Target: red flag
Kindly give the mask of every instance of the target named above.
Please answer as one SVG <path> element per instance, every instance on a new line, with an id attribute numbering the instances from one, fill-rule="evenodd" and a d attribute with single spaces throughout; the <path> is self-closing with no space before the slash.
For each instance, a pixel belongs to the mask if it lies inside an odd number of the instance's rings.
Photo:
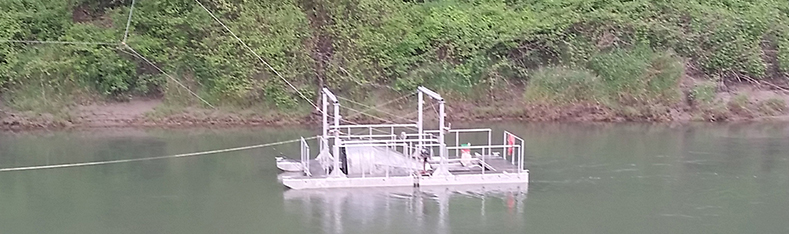
<path id="1" fill-rule="evenodd" d="M 509 154 L 513 154 L 513 148 L 515 148 L 511 145 L 514 145 L 515 141 L 514 135 L 510 134 L 508 134 L 508 145 L 510 145 L 510 147 L 508 147 Z"/>

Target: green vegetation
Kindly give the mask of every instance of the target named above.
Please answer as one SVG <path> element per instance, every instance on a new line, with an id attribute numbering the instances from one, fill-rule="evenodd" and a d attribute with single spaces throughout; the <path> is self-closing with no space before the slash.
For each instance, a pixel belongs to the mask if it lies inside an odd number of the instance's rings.
<path id="1" fill-rule="evenodd" d="M 715 83 L 711 82 L 706 82 L 697 84 L 690 90 L 689 95 L 689 99 L 692 104 L 697 106 L 708 107 L 714 104 L 716 92 L 716 88 Z"/>
<path id="2" fill-rule="evenodd" d="M 676 57 L 667 53 L 657 53 L 648 48 L 641 47 L 629 50 L 619 49 L 596 55 L 589 60 L 587 68 L 550 67 L 539 69 L 531 75 L 525 94 L 527 101 L 545 102 L 557 104 L 580 104 L 585 103 L 600 104 L 615 110 L 620 114 L 629 118 L 638 118 L 642 116 L 659 116 L 666 113 L 666 107 L 675 103 L 680 100 L 680 91 L 677 85 L 683 72 L 683 66 Z"/>
<path id="3" fill-rule="evenodd" d="M 742 115 L 750 116 L 754 113 L 753 112 L 750 107 L 750 101 L 747 95 L 745 94 L 738 94 L 733 97 L 728 103 L 728 108 L 733 112 Z"/>
<path id="4" fill-rule="evenodd" d="M 588 103 L 596 103 L 607 97 L 603 93 L 601 80 L 596 75 L 589 71 L 581 69 L 574 69 L 566 67 L 547 67 L 536 70 L 532 75 L 525 93 L 526 100 L 534 102 L 544 102 L 554 104 L 567 104 L 587 102 Z"/>
<path id="5" fill-rule="evenodd" d="M 762 113 L 769 116 L 776 115 L 784 113 L 787 109 L 787 105 L 783 99 L 771 98 L 769 99 L 764 101 L 760 103 L 758 108 L 760 111 Z"/>
<path id="6" fill-rule="evenodd" d="M 657 103 L 668 104 L 678 101 L 680 93 L 678 89 L 678 83 L 683 71 L 682 65 L 676 57 L 667 53 L 656 53 L 649 49 L 638 48 L 633 50 L 615 50 L 611 52 L 599 54 L 591 59 L 589 65 L 602 79 L 606 91 L 617 103 L 626 104 L 652 104 Z"/>
<path id="7" fill-rule="evenodd" d="M 780 76 L 789 70 L 789 0 L 465 0 L 401 1 L 363 0 L 318 1 L 296 0 L 248 1 L 202 0 L 204 4 L 220 18 L 285 78 L 314 100 L 318 87 L 325 85 L 345 94 L 364 97 L 387 86 L 390 92 L 409 92 L 419 85 L 428 85 L 450 95 L 483 98 L 492 89 L 510 88 L 526 83 L 526 101 L 545 103 L 599 103 L 628 115 L 653 115 L 680 101 L 682 96 L 678 85 L 686 70 L 692 68 L 697 79 L 714 79 L 740 76 L 761 80 Z M 281 110 L 306 110 L 304 101 L 254 57 L 192 0 L 149 0 L 136 3 L 128 44 L 212 103 L 222 106 L 250 107 L 262 104 Z M 117 45 L 36 45 L 0 42 L 0 93 L 5 101 L 23 109 L 39 109 L 55 96 L 32 94 L 47 90 L 72 102 L 85 98 L 125 100 L 131 96 L 159 96 L 176 105 L 199 104 L 155 69 Z M 0 40 L 25 40 L 118 42 L 122 39 L 131 0 L 101 1 L 7 0 L 0 3 Z M 696 87 L 690 92 L 696 101 L 709 102 L 709 87 Z"/>

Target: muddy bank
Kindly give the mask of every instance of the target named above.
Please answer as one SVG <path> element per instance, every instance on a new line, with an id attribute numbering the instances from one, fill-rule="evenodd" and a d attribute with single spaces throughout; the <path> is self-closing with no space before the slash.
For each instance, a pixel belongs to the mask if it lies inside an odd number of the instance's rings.
<path id="1" fill-rule="evenodd" d="M 630 107 L 625 111 L 598 104 L 549 105 L 520 102 L 451 102 L 447 104 L 448 121 L 465 122 L 516 121 L 583 122 L 676 122 L 680 123 L 698 121 L 716 122 L 735 121 L 789 121 L 789 115 L 785 103 L 789 103 L 789 94 L 777 90 L 757 89 L 750 87 L 742 87 L 715 94 L 714 105 L 701 105 L 685 100 L 673 106 L 658 106 Z M 156 109 L 164 104 L 159 100 L 134 100 L 127 102 L 98 104 L 74 107 L 67 115 L 38 114 L 31 112 L 15 112 L 6 108 L 0 109 L 0 130 L 11 131 L 38 130 L 43 129 L 52 130 L 82 128 L 97 128 L 124 127 L 143 128 L 148 127 L 163 128 L 262 126 L 316 125 L 320 124 L 320 115 L 316 112 L 305 114 L 260 114 L 253 111 L 228 111 L 187 108 L 165 113 Z M 356 123 L 384 123 L 382 119 L 343 111 L 344 120 Z M 408 119 L 416 119 L 412 109 L 407 107 L 402 109 L 387 109 L 385 112 Z M 436 118 L 434 111 L 425 111 L 426 119 Z M 778 106 L 776 100 L 781 100 L 782 106 Z M 390 117 L 392 121 L 398 120 Z"/>

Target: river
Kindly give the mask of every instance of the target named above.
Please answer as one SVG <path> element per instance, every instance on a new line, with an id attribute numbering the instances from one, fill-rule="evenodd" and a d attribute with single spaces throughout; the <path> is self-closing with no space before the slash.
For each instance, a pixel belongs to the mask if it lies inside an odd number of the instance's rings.
<path id="1" fill-rule="evenodd" d="M 556 123 L 508 124 L 499 123 L 492 126 L 496 132 L 505 128 L 526 139 L 526 165 L 531 174 L 528 189 L 488 188 L 481 190 L 458 190 L 421 188 L 336 190 L 311 192 L 287 190 L 278 181 L 274 158 L 280 154 L 298 158 L 298 144 L 194 157 L 146 161 L 108 165 L 0 173 L 0 233 L 380 233 L 777 233 L 789 233 L 789 123 L 713 124 L 670 125 L 654 124 L 560 124 Z M 242 146 L 293 139 L 316 134 L 317 129 L 270 128 L 256 129 L 115 129 L 48 132 L 0 133 L 0 168 L 150 157 Z"/>

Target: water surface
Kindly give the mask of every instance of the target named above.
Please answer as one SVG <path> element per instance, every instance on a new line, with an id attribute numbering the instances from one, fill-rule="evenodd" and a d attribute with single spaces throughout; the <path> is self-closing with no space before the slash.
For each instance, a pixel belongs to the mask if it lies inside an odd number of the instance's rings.
<path id="1" fill-rule="evenodd" d="M 496 124 L 492 128 L 510 130 L 526 139 L 526 157 L 531 179 L 527 189 L 492 187 L 481 189 L 452 188 L 332 190 L 309 192 L 288 190 L 278 183 L 274 157 L 280 155 L 298 156 L 298 144 L 196 157 L 74 168 L 0 173 L 0 233 L 780 233 L 789 233 L 789 130 L 789 123 L 672 126 L 636 124 Z M 37 165 L 150 157 L 281 141 L 317 134 L 314 129 L 272 128 L 268 129 L 134 130 L 117 129 L 44 133 L 0 133 L 0 168 Z M 480 138 L 460 139 L 477 144 Z"/>

